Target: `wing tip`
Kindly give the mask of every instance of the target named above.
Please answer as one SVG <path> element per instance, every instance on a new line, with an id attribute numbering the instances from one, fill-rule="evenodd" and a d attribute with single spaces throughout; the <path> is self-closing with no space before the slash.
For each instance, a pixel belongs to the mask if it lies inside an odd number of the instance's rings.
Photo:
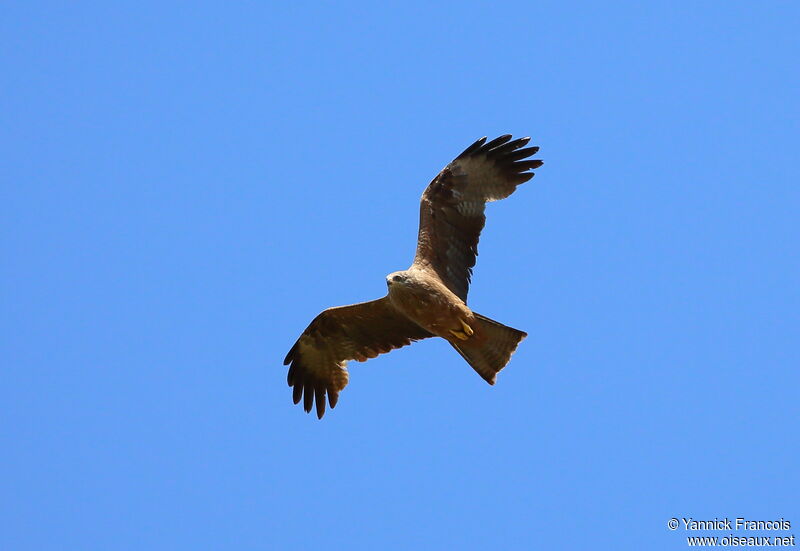
<path id="1" fill-rule="evenodd" d="M 337 383 L 332 381 L 328 382 L 318 378 L 303 365 L 302 356 L 297 356 L 293 359 L 287 375 L 288 385 L 293 388 L 292 393 L 292 400 L 295 405 L 302 403 L 303 410 L 308 414 L 315 408 L 317 418 L 322 420 L 326 411 L 326 398 L 331 410 L 337 405 L 340 391 L 347 384 L 346 380 L 341 388 L 337 388 Z"/>
<path id="2" fill-rule="evenodd" d="M 306 413 L 310 412 L 312 408 L 314 400 L 314 389 L 312 384 L 308 380 L 303 389 L 303 408 Z"/>
<path id="3" fill-rule="evenodd" d="M 296 380 L 293 385 L 293 402 L 296 406 L 302 398 L 303 390 L 303 386 Z"/>
<path id="4" fill-rule="evenodd" d="M 283 361 L 283 365 L 289 365 L 293 360 L 294 359 L 297 347 L 297 343 L 296 342 L 287 354 Z"/>
<path id="5" fill-rule="evenodd" d="M 481 148 L 482 152 L 487 152 L 493 149 L 499 148 L 511 140 L 513 134 L 504 134 L 484 144 Z"/>
<path id="6" fill-rule="evenodd" d="M 470 155 L 474 153 L 479 150 L 483 146 L 487 139 L 487 136 L 483 136 L 477 140 L 468 147 L 460 154 L 455 158 L 459 159 Z"/>
<path id="7" fill-rule="evenodd" d="M 537 146 L 525 147 L 531 140 L 531 136 L 525 136 L 512 140 L 512 134 L 504 134 L 488 142 L 485 136 L 475 142 L 462 152 L 456 159 L 460 159 L 471 155 L 482 154 L 494 160 L 497 164 L 506 168 L 513 167 L 518 173 L 522 170 L 529 170 L 514 162 L 526 159 L 536 154 L 541 149 Z M 538 168 L 543 162 L 538 161 L 539 165 L 528 168 Z"/>
<path id="8" fill-rule="evenodd" d="M 325 413 L 325 396 L 326 392 L 324 387 L 316 387 L 314 392 L 316 407 L 316 413 L 318 419 L 322 419 Z"/>

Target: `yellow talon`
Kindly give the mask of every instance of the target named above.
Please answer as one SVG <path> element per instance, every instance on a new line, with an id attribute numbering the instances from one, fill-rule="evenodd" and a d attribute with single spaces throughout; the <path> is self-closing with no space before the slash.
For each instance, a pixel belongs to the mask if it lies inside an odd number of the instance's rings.
<path id="1" fill-rule="evenodd" d="M 474 333 L 473 329 L 462 319 L 459 318 L 462 330 L 448 330 L 452 335 L 461 340 L 468 340 Z"/>

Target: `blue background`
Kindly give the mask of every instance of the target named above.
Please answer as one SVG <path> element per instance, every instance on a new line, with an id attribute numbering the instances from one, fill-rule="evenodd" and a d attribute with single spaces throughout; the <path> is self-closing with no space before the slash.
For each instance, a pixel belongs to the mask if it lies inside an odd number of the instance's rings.
<path id="1" fill-rule="evenodd" d="M 799 179 L 797 2 L 734 2 L 370 3 L 10 3 L 0 17 L 0 156 L 2 247 L 2 386 L 0 390 L 0 546 L 4 549 L 683 549 L 686 533 L 666 528 L 669 517 L 788 519 L 800 535 L 798 444 Z M 350 368 L 351 383 L 322 422 L 293 405 L 281 359 L 310 320 L 325 307 L 382 297 L 385 274 L 409 266 L 415 247 L 419 195 L 433 176 L 475 138 L 507 133 L 532 136 L 547 164 L 509 200 L 490 205 L 469 302 L 477 311 L 530 333 L 494 387 L 487 386 L 444 341 L 426 341 Z"/>

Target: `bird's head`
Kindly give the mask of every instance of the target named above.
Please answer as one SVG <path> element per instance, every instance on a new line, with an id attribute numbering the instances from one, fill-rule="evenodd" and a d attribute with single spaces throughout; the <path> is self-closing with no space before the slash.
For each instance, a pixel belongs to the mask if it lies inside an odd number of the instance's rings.
<path id="1" fill-rule="evenodd" d="M 391 288 L 393 285 L 404 284 L 408 281 L 408 277 L 405 271 L 401 271 L 397 272 L 394 272 L 386 276 L 387 286 Z"/>

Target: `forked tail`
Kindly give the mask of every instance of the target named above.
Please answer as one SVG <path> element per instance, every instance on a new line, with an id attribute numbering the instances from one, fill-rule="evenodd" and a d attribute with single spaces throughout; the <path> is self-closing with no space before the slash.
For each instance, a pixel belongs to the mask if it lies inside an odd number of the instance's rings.
<path id="1" fill-rule="evenodd" d="M 481 345 L 469 341 L 457 342 L 449 342 L 456 350 L 484 380 L 493 385 L 496 379 L 496 374 L 505 367 L 520 342 L 526 337 L 527 333 L 504 325 L 498 322 L 473 312 L 474 316 L 480 323 L 477 333 L 485 335 L 486 339 L 481 339 Z"/>

